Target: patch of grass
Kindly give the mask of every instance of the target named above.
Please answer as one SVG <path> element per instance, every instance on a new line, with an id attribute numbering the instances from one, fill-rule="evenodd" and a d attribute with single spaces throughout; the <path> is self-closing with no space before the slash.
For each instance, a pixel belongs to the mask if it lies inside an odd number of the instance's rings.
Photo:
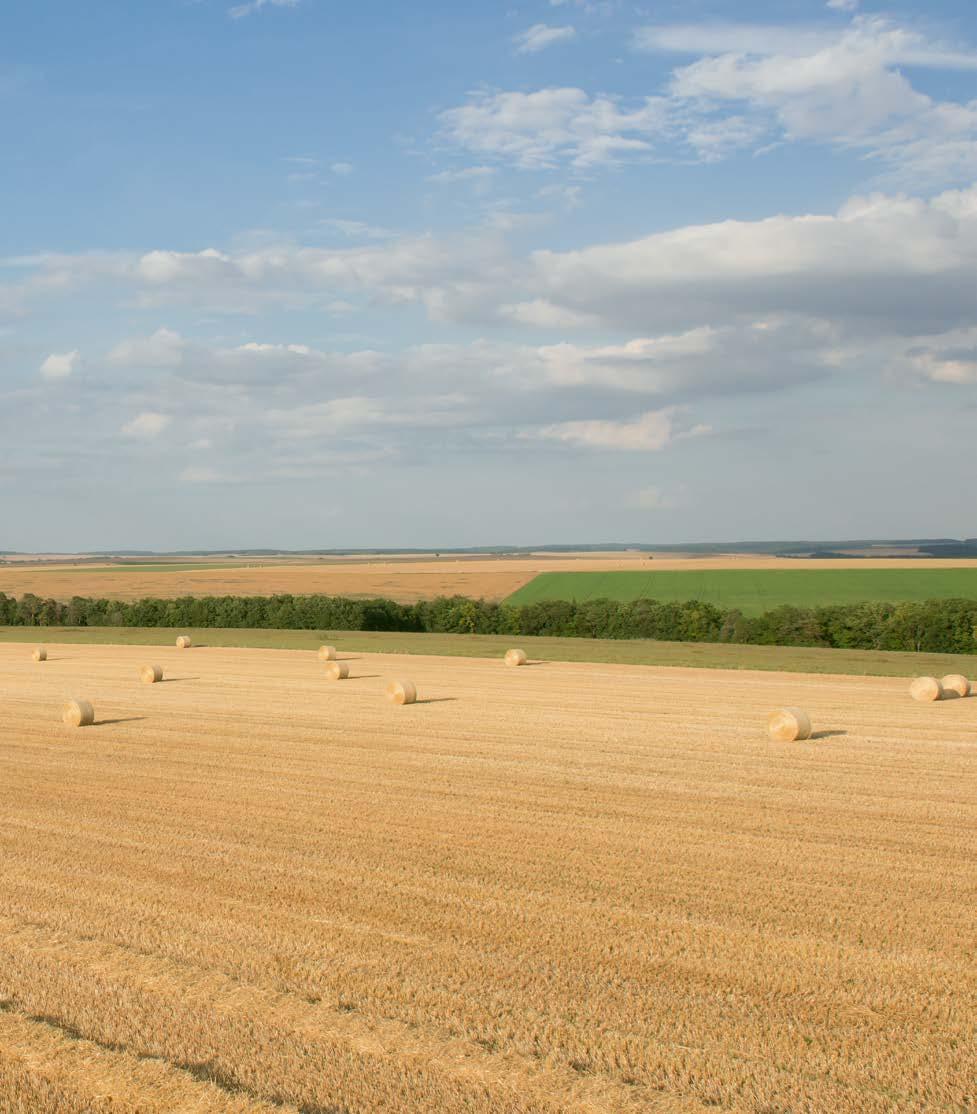
<path id="1" fill-rule="evenodd" d="M 191 634 L 195 647 L 208 646 L 275 649 L 314 650 L 324 641 L 350 652 L 476 657 L 501 657 L 507 648 L 517 645 L 525 649 L 531 659 L 706 668 L 887 676 L 940 675 L 957 672 L 968 675 L 976 663 L 974 656 L 812 648 L 622 640 L 481 635 L 250 629 L 196 629 L 85 627 L 0 627 L 0 642 L 42 643 L 82 643 L 128 645 L 172 645 L 179 633 Z"/>
<path id="2" fill-rule="evenodd" d="M 805 607 L 873 601 L 893 602 L 948 598 L 977 599 L 977 568 L 917 569 L 755 569 L 683 571 L 543 572 L 508 598 L 506 603 L 523 605 L 552 600 L 583 601 L 603 598 L 626 602 L 642 598 L 679 602 L 693 599 L 756 616 L 783 604 Z"/>

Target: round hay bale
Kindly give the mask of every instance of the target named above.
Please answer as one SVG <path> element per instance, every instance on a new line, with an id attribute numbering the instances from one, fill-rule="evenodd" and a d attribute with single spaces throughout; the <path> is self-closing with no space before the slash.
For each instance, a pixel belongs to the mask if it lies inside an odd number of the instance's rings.
<path id="1" fill-rule="evenodd" d="M 971 681 L 962 675 L 946 675 L 940 683 L 945 694 L 952 692 L 961 697 L 969 697 L 971 693 Z"/>
<path id="2" fill-rule="evenodd" d="M 335 647 L 323 645 L 319 647 L 318 655 L 319 659 L 325 661 L 332 661 L 336 660 L 337 652 Z"/>
<path id="3" fill-rule="evenodd" d="M 771 716 L 768 723 L 768 730 L 771 738 L 776 741 L 783 742 L 801 741 L 810 739 L 812 732 L 812 726 L 809 714 L 800 708 L 792 707 L 777 710 Z"/>
<path id="4" fill-rule="evenodd" d="M 62 719 L 67 726 L 78 727 L 91 726 L 94 722 L 94 709 L 91 703 L 83 700 L 72 700 L 64 704 L 62 712 Z"/>
<path id="5" fill-rule="evenodd" d="M 47 660 L 47 653 L 46 649 L 42 647 L 38 647 L 32 651 L 32 658 L 34 662 L 43 662 Z"/>
<path id="6" fill-rule="evenodd" d="M 524 650 L 514 648 L 507 651 L 504 660 L 507 666 L 515 667 L 527 665 L 528 660 L 527 656 Z"/>
<path id="7" fill-rule="evenodd" d="M 405 680 L 391 681 L 386 690 L 387 698 L 396 704 L 400 705 L 411 704 L 416 701 L 417 695 L 415 686 L 412 682 Z"/>
<path id="8" fill-rule="evenodd" d="M 941 699 L 943 692 L 941 682 L 933 677 L 917 677 L 911 683 L 909 692 L 913 700 L 921 702 L 932 702 Z"/>
<path id="9" fill-rule="evenodd" d="M 349 676 L 349 667 L 345 662 L 329 661 L 326 667 L 326 676 L 330 679 L 336 681 L 347 679 Z"/>
<path id="10" fill-rule="evenodd" d="M 163 670 L 161 666 L 157 665 L 144 665 L 140 671 L 140 677 L 143 683 L 152 684 L 162 681 L 163 677 Z"/>
<path id="11" fill-rule="evenodd" d="M 191 637 L 185 635 L 181 635 L 176 640 L 176 646 L 180 649 L 190 649 L 192 645 Z"/>

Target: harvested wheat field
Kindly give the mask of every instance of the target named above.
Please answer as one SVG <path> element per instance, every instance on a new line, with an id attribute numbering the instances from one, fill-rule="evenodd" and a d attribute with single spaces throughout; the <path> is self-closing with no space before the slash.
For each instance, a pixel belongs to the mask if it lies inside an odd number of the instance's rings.
<path id="1" fill-rule="evenodd" d="M 977 698 L 920 705 L 908 697 L 908 680 L 547 663 L 509 670 L 498 660 L 348 655 L 349 681 L 330 685 L 315 652 L 154 648 L 166 681 L 140 684 L 145 648 L 48 644 L 49 662 L 40 670 L 19 645 L 0 645 L 0 839 L 0 1110 L 77 1112 L 262 1111 L 314 1114 L 654 1111 L 852 1112 L 963 1111 L 977 1104 Z M 799 704 L 815 723 L 812 741 L 782 745 L 767 738 L 770 711 Z M 78 692 L 95 704 L 96 725 L 74 730 L 61 726 L 61 703 Z M 383 699 L 387 682 L 405 673 L 417 684 L 418 703 L 402 707 Z"/>

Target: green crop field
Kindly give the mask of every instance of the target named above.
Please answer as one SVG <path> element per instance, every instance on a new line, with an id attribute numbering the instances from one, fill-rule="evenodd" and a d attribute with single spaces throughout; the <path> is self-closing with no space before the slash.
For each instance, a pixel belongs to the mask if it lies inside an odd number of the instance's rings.
<path id="1" fill-rule="evenodd" d="M 541 573 L 507 599 L 507 604 L 522 605 L 552 600 L 583 601 L 605 598 L 623 602 L 644 598 L 662 601 L 683 601 L 695 599 L 755 616 L 783 604 L 805 607 L 873 601 L 895 602 L 943 598 L 977 599 L 977 568 L 898 568 L 888 569 L 868 568 L 864 569 L 784 570 L 756 569 L 748 570 L 565 572 Z"/>

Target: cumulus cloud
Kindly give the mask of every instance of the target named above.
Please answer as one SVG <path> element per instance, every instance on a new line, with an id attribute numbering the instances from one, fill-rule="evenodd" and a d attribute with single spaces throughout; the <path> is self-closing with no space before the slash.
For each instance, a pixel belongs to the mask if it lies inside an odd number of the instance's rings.
<path id="1" fill-rule="evenodd" d="M 576 29 L 572 26 L 554 26 L 541 23 L 537 23 L 514 36 L 513 40 L 515 44 L 517 53 L 536 53 L 558 43 L 569 41 L 576 37 Z"/>
<path id="2" fill-rule="evenodd" d="M 107 357 L 109 364 L 138 368 L 170 368 L 179 367 L 183 361 L 188 343 L 177 333 L 166 328 L 160 328 L 149 337 L 128 339 L 120 342 L 112 348 Z"/>
<path id="3" fill-rule="evenodd" d="M 857 17 L 843 29 L 736 24 L 703 24 L 646 27 L 637 33 L 636 44 L 645 51 L 702 55 L 699 59 L 674 71 L 668 90 L 671 104 L 688 113 L 687 140 L 693 145 L 704 126 L 715 136 L 717 124 L 734 123 L 739 134 L 726 140 L 727 148 L 752 147 L 778 139 L 810 141 L 855 149 L 893 169 L 910 170 L 915 178 L 941 183 L 970 181 L 977 173 L 977 102 L 938 101 L 916 89 L 900 67 L 967 71 L 977 69 L 977 51 L 948 46 L 879 17 Z M 737 105 L 732 119 L 722 106 Z"/>
<path id="4" fill-rule="evenodd" d="M 165 414 L 153 411 L 145 411 L 138 414 L 128 422 L 122 426 L 121 431 L 124 436 L 137 439 L 152 439 L 160 435 L 171 424 L 171 418 Z"/>
<path id="5" fill-rule="evenodd" d="M 446 137 L 463 148 L 481 155 L 500 158 L 526 169 L 550 168 L 565 160 L 578 169 L 614 163 L 626 157 L 651 151 L 653 138 L 664 129 L 666 103 L 663 98 L 646 97 L 629 108 L 608 95 L 592 97 L 580 88 L 558 87 L 531 92 L 474 92 L 465 105 L 442 112 L 440 118 Z"/>
<path id="6" fill-rule="evenodd" d="M 847 12 L 853 12 L 857 10 L 859 6 L 859 0 L 827 0 L 827 7 L 831 9 Z"/>
<path id="7" fill-rule="evenodd" d="M 604 324 L 627 328 L 713 325 L 772 314 L 797 314 L 834 321 L 856 332 L 942 331 L 967 320 L 973 309 L 973 275 L 977 262 L 977 188 L 964 191 L 949 191 L 928 201 L 900 196 L 875 195 L 851 200 L 835 214 L 772 217 L 757 221 L 727 221 L 687 227 L 630 241 L 565 252 L 539 251 L 532 258 L 534 273 L 527 285 L 554 307 L 597 316 Z"/>
<path id="8" fill-rule="evenodd" d="M 554 424 L 527 432 L 525 436 L 546 440 L 552 440 L 593 449 L 632 452 L 660 452 L 677 438 L 703 435 L 711 431 L 707 425 L 699 424 L 686 431 L 675 432 L 675 408 L 646 412 L 631 420 L 620 421 L 606 420 L 579 420 Z"/>
<path id="9" fill-rule="evenodd" d="M 331 164 L 330 168 L 333 174 L 343 177 L 347 176 L 353 173 L 354 169 L 354 165 L 350 162 L 346 161 L 336 161 Z"/>
<path id="10" fill-rule="evenodd" d="M 70 377 L 81 365 L 81 356 L 79 350 L 74 350 L 64 353 L 53 353 L 47 356 L 41 364 L 39 370 L 42 377 L 49 380 L 56 380 Z"/>
<path id="11" fill-rule="evenodd" d="M 433 321 L 515 326 L 563 333 L 613 329 L 624 343 L 637 338 L 784 319 L 822 320 L 849 335 L 941 333 L 973 321 L 973 275 L 977 267 L 977 187 L 943 192 L 930 199 L 879 193 L 853 198 L 835 212 L 780 214 L 757 220 L 730 220 L 683 226 L 639 238 L 563 251 L 544 250 L 516 256 L 503 235 L 488 231 L 444 237 L 403 237 L 348 247 L 314 248 L 284 243 L 254 250 L 181 252 L 159 249 L 140 256 L 42 256 L 26 264 L 33 299 L 66 297 L 84 284 L 105 286 L 112 294 L 144 306 L 168 304 L 220 309 L 233 305 L 249 311 L 271 304 L 319 309 L 352 305 L 351 294 L 365 294 L 373 305 L 421 306 Z M 181 339 L 164 331 L 113 352 L 113 361 L 161 367 L 179 362 Z M 42 296 L 30 283 L 51 271 L 71 276 L 66 285 L 44 286 Z"/>
<path id="12" fill-rule="evenodd" d="M 977 52 L 941 42 L 881 17 L 853 16 L 846 25 L 754 25 L 743 23 L 702 23 L 647 26 L 635 32 L 635 45 L 645 52 L 691 56 L 692 60 L 674 69 L 663 87 L 632 101 L 571 87 L 520 91 L 478 90 L 439 117 L 445 139 L 472 154 L 536 170 L 568 165 L 577 171 L 639 159 L 716 161 L 740 150 L 762 151 L 777 142 L 804 141 L 855 150 L 878 163 L 880 172 L 911 174 L 936 186 L 967 183 L 977 176 L 977 101 L 939 100 L 917 89 L 902 67 L 958 71 L 977 70 Z M 570 37 L 574 28 L 538 24 L 516 37 L 519 51 L 530 52 Z"/>

